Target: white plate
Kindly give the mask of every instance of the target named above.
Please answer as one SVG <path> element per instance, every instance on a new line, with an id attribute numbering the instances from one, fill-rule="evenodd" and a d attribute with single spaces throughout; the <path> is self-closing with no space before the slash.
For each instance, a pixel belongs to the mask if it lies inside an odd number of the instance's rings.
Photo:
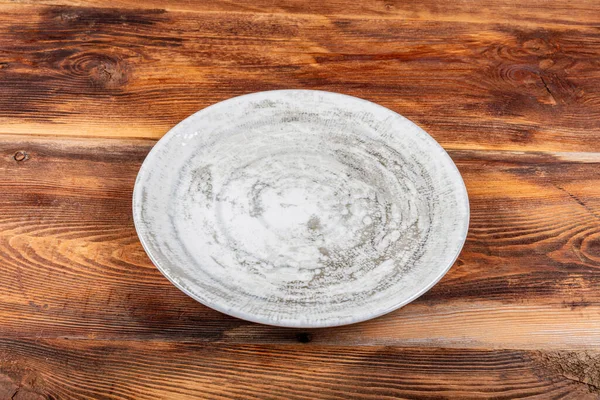
<path id="1" fill-rule="evenodd" d="M 134 223 L 142 243 L 151 260 L 172 283 L 199 302 L 227 314 L 259 323 L 295 327 L 323 327 L 353 323 L 376 317 L 403 306 L 427 291 L 447 272 L 459 254 L 467 234 L 470 208 L 464 182 L 448 154 L 422 129 L 393 111 L 365 100 L 336 93 L 304 90 L 284 90 L 255 93 L 233 98 L 211 106 L 182 121 L 157 143 L 145 160 L 137 177 L 133 198 Z"/>

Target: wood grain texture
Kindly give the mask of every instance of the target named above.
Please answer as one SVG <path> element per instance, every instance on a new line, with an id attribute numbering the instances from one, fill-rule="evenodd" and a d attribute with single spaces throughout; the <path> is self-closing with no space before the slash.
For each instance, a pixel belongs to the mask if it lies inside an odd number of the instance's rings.
<path id="1" fill-rule="evenodd" d="M 479 0 L 475 2 L 451 1 L 442 4 L 435 0 L 422 0 L 417 3 L 394 0 L 355 1 L 350 3 L 342 0 L 332 0 L 325 2 L 313 2 L 306 0 L 291 0 L 284 2 L 274 2 L 270 0 L 243 0 L 239 1 L 219 0 L 208 1 L 196 0 L 147 0 L 143 2 L 132 0 L 0 0 L 0 3 L 13 4 L 29 4 L 55 6 L 88 6 L 100 8 L 161 9 L 172 11 L 217 12 L 259 14 L 314 15 L 339 16 L 354 18 L 375 17 L 379 19 L 408 19 L 442 21 L 462 21 L 476 23 L 489 23 L 493 21 L 497 23 L 523 24 L 578 25 L 598 22 L 597 10 L 598 4 L 593 0 L 579 0 L 575 1 L 557 0 L 550 2 L 543 0 L 533 0 L 522 6 L 510 0 Z"/>
<path id="2" fill-rule="evenodd" d="M 471 202 L 471 228 L 464 250 L 447 276 L 421 299 L 389 315 L 365 323 L 331 329 L 303 331 L 252 324 L 220 314 L 193 301 L 170 284 L 149 261 L 136 236 L 131 214 L 131 195 L 137 170 L 154 141 L 79 139 L 52 140 L 3 136 L 0 140 L 0 244 L 0 336 L 10 338 L 148 339 L 245 343 L 297 343 L 299 334 L 310 333 L 313 343 L 337 345 L 363 344 L 514 349 L 585 349 L 600 345 L 600 223 L 600 188 L 598 172 L 600 156 L 594 154 L 528 153 L 476 151 L 456 151 L 450 152 L 465 179 Z M 14 156 L 19 150 L 27 155 L 25 161 L 15 161 Z"/>
<path id="3" fill-rule="evenodd" d="M 442 6 L 430 1 L 418 6 L 389 2 L 357 2 L 347 6 L 337 2 L 312 5 L 300 0 L 276 7 L 271 2 L 247 3 L 215 2 L 149 2 L 146 9 L 132 8 L 136 3 L 125 0 L 116 3 L 123 8 L 80 7 L 68 1 L 58 5 L 0 3 L 0 120 L 2 133 L 136 137 L 157 138 L 186 116 L 219 100 L 255 91 L 286 88 L 306 88 L 336 91 L 369 99 L 395 110 L 422 126 L 447 148 L 565 151 L 600 151 L 600 34 L 597 29 L 600 4 L 591 1 L 559 2 L 534 1 L 531 7 L 514 9 L 509 2 L 473 4 L 455 2 Z M 93 6 L 109 5 L 99 0 Z"/>
<path id="4" fill-rule="evenodd" d="M 524 398 L 597 399 L 599 394 L 600 354 L 570 352 L 484 351 L 458 349 L 418 349 L 413 348 L 316 346 L 195 344 L 154 342 L 85 341 L 55 340 L 34 341 L 18 340 L 0 340 L 0 388 L 33 399 L 186 399 L 199 398 L 222 399 L 337 399 L 360 398 L 364 399 L 401 398 L 417 399 L 448 398 L 473 399 L 483 398 L 506 399 Z"/>
<path id="5" fill-rule="evenodd" d="M 253 398 L 260 399 L 483 398 L 600 399 L 600 318 L 600 4 L 595 0 L 533 0 L 521 5 L 512 0 L 402 2 L 394 0 L 357 1 L 185 0 L 0 0 L 0 163 L 0 400 Z M 172 286 L 147 259 L 133 227 L 130 198 L 138 168 L 157 138 L 186 116 L 219 100 L 255 91 L 284 88 L 328 89 L 365 98 L 407 116 L 432 134 L 451 154 L 464 177 L 471 201 L 471 226 L 465 248 L 447 277 L 417 301 L 382 318 L 347 327 L 305 330 L 262 326 L 229 317 L 196 303 Z M 141 140 L 92 140 L 93 136 Z"/>

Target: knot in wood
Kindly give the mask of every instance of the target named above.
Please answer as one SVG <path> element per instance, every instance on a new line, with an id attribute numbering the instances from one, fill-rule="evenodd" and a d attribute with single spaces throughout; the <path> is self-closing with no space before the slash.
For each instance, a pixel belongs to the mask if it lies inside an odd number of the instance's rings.
<path id="1" fill-rule="evenodd" d="M 72 69 L 75 74 L 80 75 L 87 75 L 95 88 L 114 89 L 124 86 L 127 83 L 129 70 L 127 63 L 119 56 L 112 54 L 90 53 L 85 53 L 71 57 Z"/>
<path id="2" fill-rule="evenodd" d="M 296 338 L 298 342 L 303 343 L 308 343 L 312 341 L 312 336 L 310 333 L 304 332 L 300 332 L 296 334 Z"/>
<path id="3" fill-rule="evenodd" d="M 14 155 L 13 157 L 15 161 L 20 162 L 21 162 L 25 161 L 29 159 L 29 155 L 24 151 L 17 151 Z"/>

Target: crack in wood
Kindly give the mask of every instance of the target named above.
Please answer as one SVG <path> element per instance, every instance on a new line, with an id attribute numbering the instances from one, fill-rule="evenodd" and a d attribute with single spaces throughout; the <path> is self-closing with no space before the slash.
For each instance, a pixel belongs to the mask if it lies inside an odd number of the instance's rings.
<path id="1" fill-rule="evenodd" d="M 540 79 L 543 84 L 545 89 L 547 92 L 551 97 L 555 103 L 559 103 L 558 102 L 556 98 L 550 89 L 546 81 L 542 75 L 539 75 Z"/>
<path id="2" fill-rule="evenodd" d="M 594 217 L 599 220 L 600 220 L 600 215 L 599 215 L 592 209 L 583 202 L 583 201 L 573 194 L 559 185 L 553 184 L 556 188 L 564 192 L 565 193 L 572 199 L 580 205 Z"/>
<path id="3" fill-rule="evenodd" d="M 561 374 L 562 376 L 568 380 L 572 381 L 573 382 L 586 385 L 590 390 L 592 392 L 598 392 L 600 395 L 600 387 L 598 386 L 583 380 L 577 377 L 568 374 L 562 373 Z"/>
<path id="4" fill-rule="evenodd" d="M 564 378 L 579 385 L 584 385 L 589 392 L 600 395 L 600 353 L 591 352 L 585 351 L 581 352 L 569 351 L 557 351 L 553 352 L 538 353 L 537 357 L 539 364 L 543 367 L 543 371 L 549 371 L 558 374 Z"/>

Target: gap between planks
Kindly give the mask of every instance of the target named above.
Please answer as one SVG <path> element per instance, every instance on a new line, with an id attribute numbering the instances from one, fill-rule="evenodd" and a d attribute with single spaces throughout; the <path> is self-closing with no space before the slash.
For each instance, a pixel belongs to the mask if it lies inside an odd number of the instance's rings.
<path id="1" fill-rule="evenodd" d="M 600 152 L 560 151 L 527 150 L 493 149 L 486 146 L 478 146 L 474 145 L 470 147 L 446 145 L 441 146 L 452 156 L 480 154 L 485 159 L 491 161 L 513 160 L 521 158 L 523 162 L 534 164 L 539 163 L 557 162 L 578 163 L 600 163 Z M 137 136 L 127 137 L 117 136 L 56 134 L 26 134 L 4 133 L 0 132 L 0 142 L 5 142 L 21 143 L 34 142 L 42 144 L 52 142 L 67 145 L 79 144 L 84 145 L 97 145 L 95 144 L 122 146 L 153 146 L 161 139 Z"/>

